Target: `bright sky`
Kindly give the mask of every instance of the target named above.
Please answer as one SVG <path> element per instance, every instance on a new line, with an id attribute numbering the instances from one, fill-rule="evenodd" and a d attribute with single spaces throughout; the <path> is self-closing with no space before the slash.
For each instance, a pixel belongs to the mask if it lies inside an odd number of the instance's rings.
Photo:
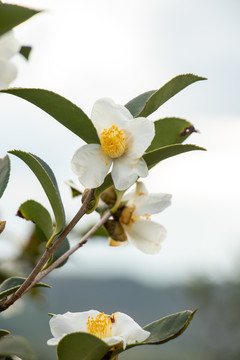
<path id="1" fill-rule="evenodd" d="M 234 272 L 240 252 L 240 236 L 239 221 L 240 199 L 239 185 L 240 181 L 239 162 L 240 104 L 238 94 L 240 52 L 237 43 L 240 33 L 239 15 L 240 3 L 236 0 L 194 0 L 141 0 L 137 2 L 132 0 L 115 1 L 111 0 L 68 0 L 67 5 L 65 1 L 21 0 L 11 2 L 48 10 L 15 29 L 16 36 L 22 44 L 30 44 L 34 47 L 29 64 L 19 57 L 14 59 L 19 68 L 19 75 L 12 86 L 37 87 L 53 90 L 74 102 L 90 115 L 92 105 L 98 98 L 106 96 L 113 98 L 115 102 L 123 104 L 142 92 L 158 88 L 176 75 L 190 72 L 205 77 L 209 80 L 194 84 L 172 99 L 150 118 L 154 120 L 166 116 L 177 116 L 190 120 L 200 132 L 191 136 L 189 142 L 206 147 L 208 152 L 192 152 L 165 161 L 152 170 L 145 182 L 152 192 L 165 192 L 173 194 L 173 205 L 154 218 L 166 227 L 168 235 L 161 252 L 154 256 L 148 256 L 129 246 L 119 249 L 104 247 L 90 243 L 73 258 L 69 270 L 78 263 L 74 268 L 75 273 L 108 274 L 120 274 L 125 273 L 130 277 L 144 277 L 147 282 L 157 282 L 185 280 L 193 275 L 210 276 L 215 279 L 228 278 Z M 4 156 L 7 150 L 15 148 L 32 152 L 44 159 L 53 169 L 57 177 L 69 218 L 78 210 L 78 200 L 72 200 L 64 181 L 70 178 L 77 181 L 70 168 L 70 161 L 74 152 L 81 144 L 78 138 L 40 110 L 22 100 L 6 95 L 0 95 L 1 115 L 1 140 L 0 157 Z M 31 197 L 50 208 L 37 182 L 22 162 L 12 156 L 12 173 L 9 186 L 1 202 L 1 217 L 7 220 L 6 240 L 1 239 L 3 250 L 1 255 L 12 251 L 11 241 L 21 243 L 25 232 L 30 226 L 14 216 L 20 203 Z"/>

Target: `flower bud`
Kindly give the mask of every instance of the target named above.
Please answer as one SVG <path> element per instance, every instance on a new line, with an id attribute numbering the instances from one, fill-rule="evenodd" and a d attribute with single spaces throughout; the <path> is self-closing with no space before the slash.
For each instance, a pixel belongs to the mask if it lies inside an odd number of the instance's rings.
<path id="1" fill-rule="evenodd" d="M 108 220 L 104 225 L 105 228 L 109 236 L 114 240 L 123 242 L 127 240 L 127 237 L 124 230 L 122 226 L 118 221 L 114 220 Z"/>
<path id="2" fill-rule="evenodd" d="M 111 207 L 116 203 L 117 197 L 116 192 L 115 194 L 114 188 L 112 185 L 111 187 L 105 190 L 101 195 L 101 200 L 105 202 L 109 207 Z"/>
<path id="3" fill-rule="evenodd" d="M 93 193 L 88 204 L 86 213 L 88 214 L 94 211 L 98 205 L 98 202 L 99 198 L 95 198 L 95 197 L 94 193 Z M 83 193 L 82 196 L 82 203 L 84 202 L 89 193 L 90 190 L 91 192 L 91 189 L 86 188 Z"/>

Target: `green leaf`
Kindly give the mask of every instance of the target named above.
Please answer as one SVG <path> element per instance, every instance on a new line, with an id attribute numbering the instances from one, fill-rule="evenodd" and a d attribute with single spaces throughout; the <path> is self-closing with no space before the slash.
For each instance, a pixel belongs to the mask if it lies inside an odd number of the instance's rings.
<path id="1" fill-rule="evenodd" d="M 66 252 L 69 250 L 70 246 L 69 242 L 67 238 L 65 238 L 58 247 L 54 253 L 49 260 L 44 268 L 45 270 L 48 267 L 59 258 Z M 56 267 L 58 268 L 62 267 L 68 260 L 67 258 L 66 260 Z"/>
<path id="2" fill-rule="evenodd" d="M 4 298 L 4 297 L 8 296 L 13 293 L 23 284 L 26 279 L 27 278 L 17 277 L 11 277 L 4 281 L 0 286 L 0 299 Z M 48 285 L 43 283 L 38 283 L 33 287 L 46 287 L 50 288 L 52 287 Z"/>
<path id="3" fill-rule="evenodd" d="M 40 11 L 20 6 L 8 4 L 4 4 L 0 2 L 0 35 L 1 35 L 9 31 L 16 26 L 27 20 L 33 16 L 34 15 L 40 12 Z"/>
<path id="4" fill-rule="evenodd" d="M 82 192 L 79 188 L 72 180 L 65 181 L 65 183 L 70 187 L 72 196 L 73 198 L 78 196 L 82 195 Z"/>
<path id="5" fill-rule="evenodd" d="M 65 336 L 59 343 L 57 349 L 58 360 L 102 360 L 104 356 L 108 353 L 111 347 L 101 340 L 95 336 L 87 333 L 80 332 L 76 332 Z"/>
<path id="6" fill-rule="evenodd" d="M 10 335 L 0 338 L 0 356 L 11 356 L 15 355 L 22 359 L 23 360 L 33 360 L 37 359 L 37 358 L 30 345 L 26 339 L 20 336 L 13 335 Z"/>
<path id="7" fill-rule="evenodd" d="M 10 332 L 6 330 L 0 329 L 0 339 L 2 337 L 10 334 Z"/>
<path id="8" fill-rule="evenodd" d="M 102 185 L 95 189 L 94 195 L 96 199 L 97 198 L 101 195 L 102 192 L 108 188 L 113 185 L 113 181 L 110 172 L 106 177 Z"/>
<path id="9" fill-rule="evenodd" d="M 7 186 L 10 174 L 10 160 L 7 154 L 6 156 L 0 159 L 0 198 L 1 198 Z"/>
<path id="10" fill-rule="evenodd" d="M 38 226 L 43 232 L 46 237 L 46 241 L 47 239 L 48 241 L 53 233 L 53 226 L 51 217 L 48 211 L 39 203 L 33 200 L 29 200 L 21 204 L 21 205 L 18 210 L 17 215 L 26 219 L 26 220 L 30 220 Z"/>
<path id="11" fill-rule="evenodd" d="M 26 100 L 40 108 L 56 119 L 59 122 L 82 139 L 88 143 L 99 143 L 99 139 L 96 130 L 91 121 L 85 113 L 81 109 L 71 102 L 63 97 L 53 92 L 47 90 L 39 89 L 35 89 L 13 88 L 15 89 L 0 90 L 2 92 L 11 94 L 17 96 Z"/>
<path id="12" fill-rule="evenodd" d="M 167 316 L 148 325 L 144 327 L 144 330 L 148 331 L 152 334 L 143 342 L 130 345 L 127 346 L 125 351 L 136 346 L 143 345 L 155 345 L 164 343 L 173 339 L 181 335 L 185 331 L 197 310 L 193 311 L 189 310 L 177 313 Z M 124 351 L 122 347 L 115 349 L 111 355 L 111 359 L 114 359 L 115 356 Z"/>
<path id="13" fill-rule="evenodd" d="M 136 97 L 130 101 L 124 106 L 129 110 L 133 117 L 138 117 L 136 116 L 140 113 L 150 96 L 154 94 L 157 90 L 150 90 L 152 91 L 148 91 Z"/>
<path id="14" fill-rule="evenodd" d="M 194 126 L 189 122 L 183 119 L 172 117 L 174 118 L 166 118 L 160 119 L 154 122 L 155 130 L 155 135 L 153 140 L 146 152 L 152 151 L 159 148 L 169 145 L 181 143 L 185 140 L 190 136 L 192 132 L 196 132 Z"/>
<path id="15" fill-rule="evenodd" d="M 143 344 L 161 344 L 173 339 L 177 337 L 183 333 L 188 326 L 194 315 L 196 311 L 191 311 L 187 310 L 182 312 L 177 313 L 167 316 L 148 325 L 144 327 L 144 330 L 148 331 L 152 334 L 146 340 Z"/>
<path id="16" fill-rule="evenodd" d="M 146 93 L 142 94 L 135 98 L 124 106 L 127 107 L 134 117 L 146 117 L 154 112 L 163 104 L 172 97 L 185 88 L 191 84 L 197 81 L 202 80 L 206 80 L 206 78 L 197 76 L 192 74 L 182 74 L 184 75 L 179 75 L 174 78 L 167 83 L 157 91 L 150 91 Z"/>
<path id="17" fill-rule="evenodd" d="M 26 60 L 29 60 L 29 58 L 32 48 L 31 46 L 22 46 L 19 52 Z"/>
<path id="18" fill-rule="evenodd" d="M 52 171 L 48 165 L 42 160 L 35 155 L 18 150 L 9 151 L 9 153 L 15 155 L 24 161 L 34 173 L 38 179 L 42 186 L 48 198 L 53 210 L 55 217 L 56 225 L 55 234 L 58 234 L 62 229 L 65 223 L 65 216 L 63 207 L 57 183 L 54 175 Z"/>
<path id="19" fill-rule="evenodd" d="M 205 150 L 204 148 L 194 145 L 188 144 L 184 145 L 180 144 L 173 144 L 175 145 L 171 145 L 154 150 L 143 155 L 143 157 L 146 162 L 149 169 L 150 169 L 158 163 L 163 160 L 168 158 L 182 153 L 191 151 L 196 150 Z"/>

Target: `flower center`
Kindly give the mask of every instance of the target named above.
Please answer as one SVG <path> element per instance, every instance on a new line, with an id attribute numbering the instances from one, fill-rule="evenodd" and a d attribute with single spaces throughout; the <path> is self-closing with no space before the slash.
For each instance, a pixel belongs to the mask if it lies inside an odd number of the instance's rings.
<path id="1" fill-rule="evenodd" d="M 102 146 L 102 150 L 105 154 L 111 158 L 117 158 L 121 156 L 122 156 L 125 151 L 126 147 L 126 143 L 124 131 L 120 129 L 117 126 L 113 125 L 108 129 L 104 129 L 100 135 L 100 142 Z"/>
<path id="2" fill-rule="evenodd" d="M 88 318 L 87 325 L 87 329 L 88 333 L 92 334 L 102 339 L 103 338 L 111 337 L 112 335 L 112 324 L 111 317 L 104 314 L 104 312 L 96 316 L 95 318 L 90 316 Z"/>

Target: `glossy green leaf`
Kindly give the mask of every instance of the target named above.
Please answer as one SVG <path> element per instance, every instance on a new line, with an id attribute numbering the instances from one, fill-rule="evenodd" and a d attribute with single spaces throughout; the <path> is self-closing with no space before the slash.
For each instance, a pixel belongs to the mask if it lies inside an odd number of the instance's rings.
<path id="1" fill-rule="evenodd" d="M 10 333 L 10 332 L 6 330 L 0 329 L 0 338 L 3 336 L 9 335 Z"/>
<path id="2" fill-rule="evenodd" d="M 40 12 L 40 11 L 16 5 L 6 4 L 4 4 L 0 2 L 0 35 L 1 35 L 9 31 L 16 26 L 27 20 L 33 16 L 34 15 Z"/>
<path id="3" fill-rule="evenodd" d="M 9 180 L 10 172 L 10 160 L 7 154 L 6 156 L 0 159 L 0 198 L 1 198 L 7 186 Z"/>
<path id="4" fill-rule="evenodd" d="M 149 331 L 151 334 L 147 340 L 143 343 L 148 344 L 161 344 L 173 339 L 177 337 L 183 333 L 188 326 L 194 315 L 196 311 L 191 311 L 187 310 L 182 312 L 177 313 L 167 316 L 148 325 L 144 327 L 144 330 Z"/>
<path id="5" fill-rule="evenodd" d="M 11 356 L 15 355 L 22 359 L 23 360 L 33 360 L 37 359 L 37 358 L 30 345 L 28 341 L 24 338 L 20 336 L 13 335 L 9 335 L 1 338 L 0 339 L 0 356 Z"/>
<path id="6" fill-rule="evenodd" d="M 63 97 L 53 92 L 47 90 L 39 89 L 35 89 L 13 88 L 15 89 L 0 90 L 2 92 L 11 94 L 17 96 L 26 100 L 43 110 L 54 118 L 59 122 L 86 142 L 89 143 L 99 143 L 99 139 L 96 130 L 91 121 L 88 117 L 81 109 L 71 102 Z"/>
<path id="7" fill-rule="evenodd" d="M 29 60 L 29 58 L 32 48 L 31 46 L 22 46 L 19 52 L 26 60 Z"/>
<path id="8" fill-rule="evenodd" d="M 184 75 L 179 75 L 174 78 L 167 83 L 157 91 L 150 91 L 146 93 L 142 94 L 135 98 L 125 105 L 127 107 L 134 117 L 146 117 L 154 112 L 163 104 L 172 97 L 185 88 L 191 84 L 197 81 L 202 80 L 206 80 L 206 78 L 197 76 L 192 74 L 182 74 Z"/>
<path id="9" fill-rule="evenodd" d="M 45 162 L 35 155 L 18 150 L 9 151 L 9 153 L 15 155 L 24 161 L 34 173 L 38 179 L 42 186 L 48 198 L 53 210 L 55 216 L 56 226 L 55 233 L 58 234 L 62 229 L 65 223 L 65 218 L 64 211 L 57 183 L 54 174 L 50 168 Z"/>
<path id="10" fill-rule="evenodd" d="M 29 200 L 21 204 L 21 205 L 18 210 L 17 215 L 26 219 L 26 220 L 30 220 L 38 226 L 43 232 L 46 237 L 46 241 L 47 239 L 48 241 L 53 233 L 53 226 L 51 217 L 48 211 L 39 203 L 33 200 Z"/>
<path id="11" fill-rule="evenodd" d="M 145 160 L 149 169 L 150 169 L 154 166 L 161 161 L 170 157 L 178 155 L 187 152 L 195 150 L 205 150 L 204 148 L 194 145 L 188 144 L 184 145 L 180 144 L 173 144 L 175 145 L 170 145 L 147 153 L 143 155 L 144 160 Z"/>
<path id="12" fill-rule="evenodd" d="M 59 343 L 57 349 L 58 360 L 102 360 L 104 356 L 108 353 L 111 348 L 104 342 L 98 338 L 93 335 L 87 333 L 77 332 L 65 336 Z"/>
<path id="13" fill-rule="evenodd" d="M 166 118 L 160 119 L 154 122 L 155 130 L 155 135 L 151 144 L 146 152 L 152 151 L 159 148 L 169 145 L 181 143 L 185 140 L 190 136 L 192 132 L 196 132 L 194 126 L 189 122 L 183 119 L 172 117 L 174 118 Z"/>
<path id="14" fill-rule="evenodd" d="M 0 299 L 4 298 L 4 297 L 8 296 L 13 293 L 21 286 L 26 279 L 27 278 L 17 277 L 11 277 L 4 281 L 0 286 Z M 46 287 L 50 288 L 52 287 L 48 285 L 43 283 L 38 283 L 33 287 Z"/>

